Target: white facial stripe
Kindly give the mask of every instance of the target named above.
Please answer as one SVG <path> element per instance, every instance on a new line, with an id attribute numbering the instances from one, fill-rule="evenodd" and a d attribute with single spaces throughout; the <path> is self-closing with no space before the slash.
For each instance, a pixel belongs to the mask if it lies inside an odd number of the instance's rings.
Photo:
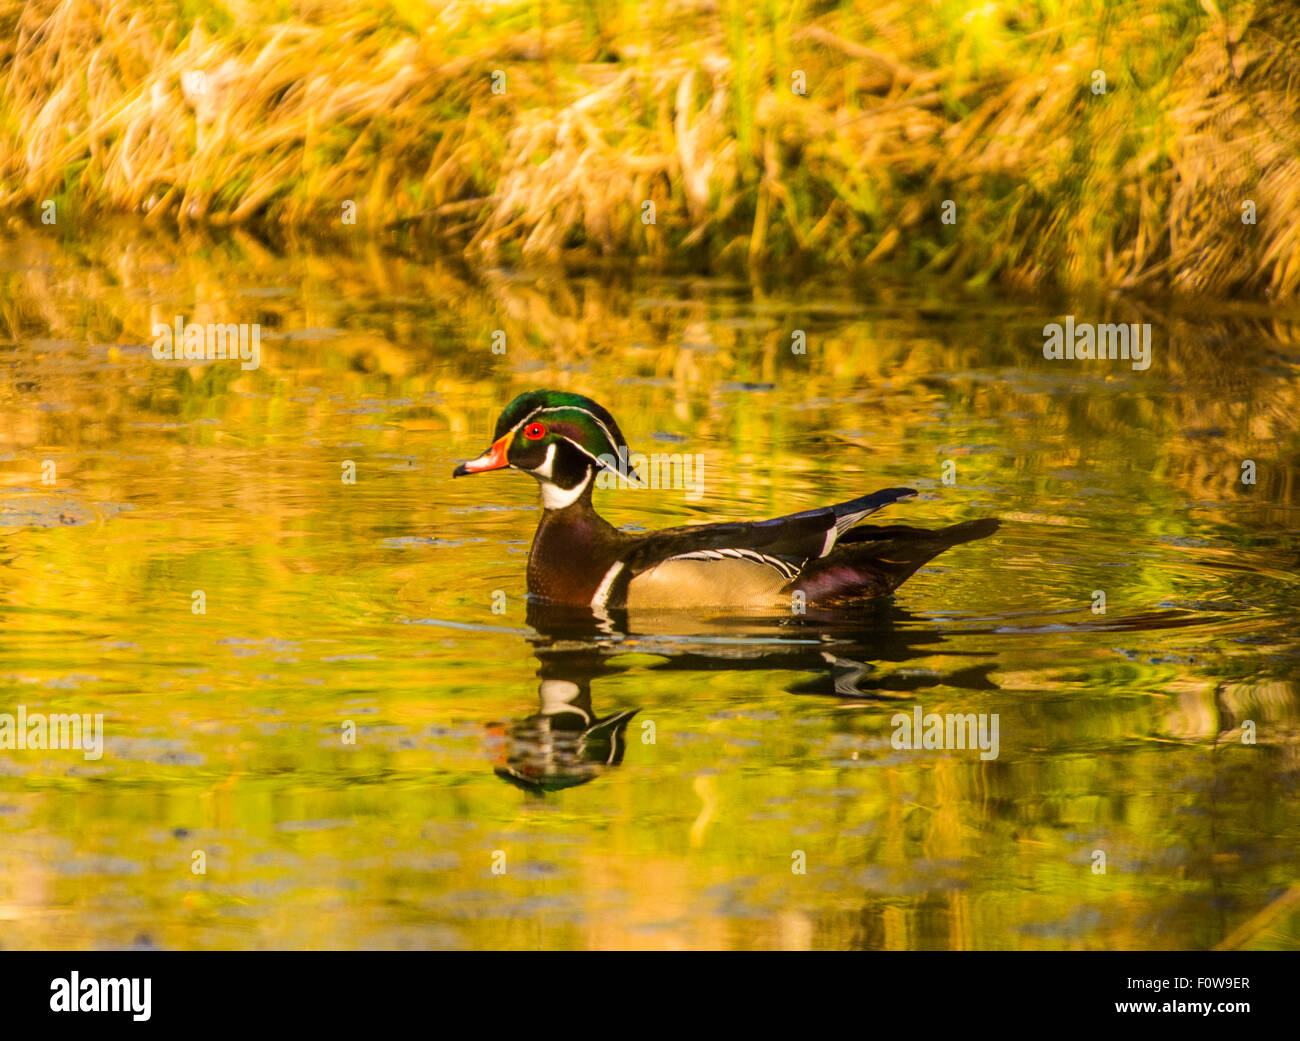
<path id="1" fill-rule="evenodd" d="M 552 482 L 556 443 L 548 444 L 546 457 L 540 466 L 530 471 L 542 479 L 540 483 L 544 509 L 562 509 L 577 501 L 591 482 L 595 469 L 589 468 L 584 480 L 573 489 L 561 489 Z M 577 405 L 542 406 L 535 409 L 513 426 L 508 432 L 512 436 L 540 414 L 567 410 L 578 411 L 590 416 L 603 432 L 611 445 L 616 445 L 616 441 L 603 421 L 589 410 Z M 565 435 L 558 435 L 593 461 L 595 468 L 611 468 L 577 442 Z"/>
<path id="2" fill-rule="evenodd" d="M 508 434 L 513 435 L 535 415 L 545 409 L 540 408 L 534 410 L 522 419 L 507 431 Z"/>
<path id="3" fill-rule="evenodd" d="M 538 476 L 550 481 L 554 481 L 554 465 L 557 449 L 557 444 L 553 442 L 548 444 L 544 461 L 538 466 L 529 471 Z M 566 441 L 585 455 L 598 465 L 602 465 L 598 459 L 592 455 L 571 439 L 561 435 L 561 439 Z"/>
<path id="4" fill-rule="evenodd" d="M 564 435 L 559 435 L 562 439 L 566 441 L 589 458 L 599 467 L 617 473 L 617 470 L 615 470 L 595 456 L 581 445 L 572 439 Z"/>
<path id="5" fill-rule="evenodd" d="M 553 442 L 548 445 L 544 461 L 541 465 L 535 468 L 533 472 L 542 477 L 548 479 L 552 478 L 553 474 L 553 468 L 556 452 L 556 444 Z"/>
<path id="6" fill-rule="evenodd" d="M 512 435 L 538 415 L 542 413 L 569 410 L 579 411 L 591 417 L 597 424 L 605 435 L 609 443 L 617 448 L 616 440 L 602 420 L 589 410 L 575 405 L 563 406 L 542 406 L 535 409 L 513 426 L 508 432 Z M 575 441 L 565 435 L 559 435 L 572 444 L 595 462 L 599 466 L 609 469 L 606 465 Z"/>
<path id="7" fill-rule="evenodd" d="M 600 428 L 605 435 L 609 443 L 617 449 L 617 442 L 608 428 L 600 418 L 589 410 L 577 405 L 562 405 L 558 406 L 543 407 L 534 411 L 529 418 L 541 413 L 570 410 L 582 412 L 590 417 Z"/>

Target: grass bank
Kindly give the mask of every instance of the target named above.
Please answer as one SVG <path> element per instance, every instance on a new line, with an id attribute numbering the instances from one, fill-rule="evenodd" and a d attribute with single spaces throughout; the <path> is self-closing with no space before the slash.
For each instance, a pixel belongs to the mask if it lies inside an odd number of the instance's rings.
<path id="1" fill-rule="evenodd" d="M 429 229 L 481 261 L 581 261 L 609 255 L 737 268 L 880 265 L 1024 287 L 1091 286 L 1282 298 L 1300 296 L 1300 9 L 1291 2 L 1024 0 L 1018 3 L 914 2 L 777 3 L 772 0 L 550 0 L 433 4 L 394 0 L 355 5 L 187 0 L 0 0 L 0 210 L 29 220 L 86 221 L 106 212 L 141 212 L 152 222 L 262 223 L 338 232 L 404 225 Z"/>

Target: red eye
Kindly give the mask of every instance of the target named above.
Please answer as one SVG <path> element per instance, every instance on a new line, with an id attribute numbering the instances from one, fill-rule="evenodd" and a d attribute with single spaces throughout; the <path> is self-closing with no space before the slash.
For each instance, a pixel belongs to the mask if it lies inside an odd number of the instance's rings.
<path id="1" fill-rule="evenodd" d="M 525 427 L 524 431 L 524 435 L 527 439 L 535 441 L 543 438 L 546 434 L 546 429 L 541 423 L 532 423 Z"/>

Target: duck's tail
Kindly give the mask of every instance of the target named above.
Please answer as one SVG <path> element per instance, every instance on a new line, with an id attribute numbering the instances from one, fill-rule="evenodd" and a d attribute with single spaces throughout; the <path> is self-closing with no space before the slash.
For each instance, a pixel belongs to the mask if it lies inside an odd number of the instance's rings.
<path id="1" fill-rule="evenodd" d="M 898 525 L 881 526 L 869 525 L 855 527 L 843 532 L 829 556 L 811 562 L 790 585 L 790 591 L 803 591 L 808 604 L 831 605 L 890 594 L 928 561 L 955 545 L 989 536 L 1001 525 L 997 519 L 989 518 L 965 522 L 942 529 L 930 530 Z"/>

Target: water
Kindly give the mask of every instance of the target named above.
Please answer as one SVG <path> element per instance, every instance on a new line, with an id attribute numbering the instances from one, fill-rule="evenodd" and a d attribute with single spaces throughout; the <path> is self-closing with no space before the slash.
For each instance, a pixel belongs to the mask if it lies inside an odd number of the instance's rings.
<path id="1" fill-rule="evenodd" d="M 1300 509 L 1300 314 L 1258 307 L 969 295 L 926 283 L 752 287 L 723 279 L 461 271 L 453 261 L 371 245 L 271 247 L 252 236 L 177 241 L 124 224 L 70 241 L 12 229 L 0 250 L 0 712 L 104 714 L 103 758 L 72 750 L 0 750 L 0 944 L 7 948 L 611 948 L 1184 948 L 1300 946 L 1297 514 Z M 451 467 L 487 446 L 497 413 L 514 394 L 540 385 L 578 390 L 608 406 L 636 450 L 703 454 L 704 491 L 598 492 L 597 507 L 614 523 L 648 529 L 695 521 L 767 517 L 902 484 L 921 490 L 887 520 L 932 526 L 997 515 L 1001 532 L 938 557 L 887 602 L 835 619 L 655 619 L 597 630 L 527 608 L 523 570 L 539 504 L 533 480 L 510 472 L 451 482 Z M 1153 324 L 1153 365 L 1043 359 L 1043 326 L 1064 317 Z M 261 324 L 261 366 L 155 362 L 151 326 L 186 320 Z M 999 751 L 895 749 L 894 715 L 924 712 L 998 714 Z M 791 352 L 793 329 L 806 332 L 807 354 Z"/>

